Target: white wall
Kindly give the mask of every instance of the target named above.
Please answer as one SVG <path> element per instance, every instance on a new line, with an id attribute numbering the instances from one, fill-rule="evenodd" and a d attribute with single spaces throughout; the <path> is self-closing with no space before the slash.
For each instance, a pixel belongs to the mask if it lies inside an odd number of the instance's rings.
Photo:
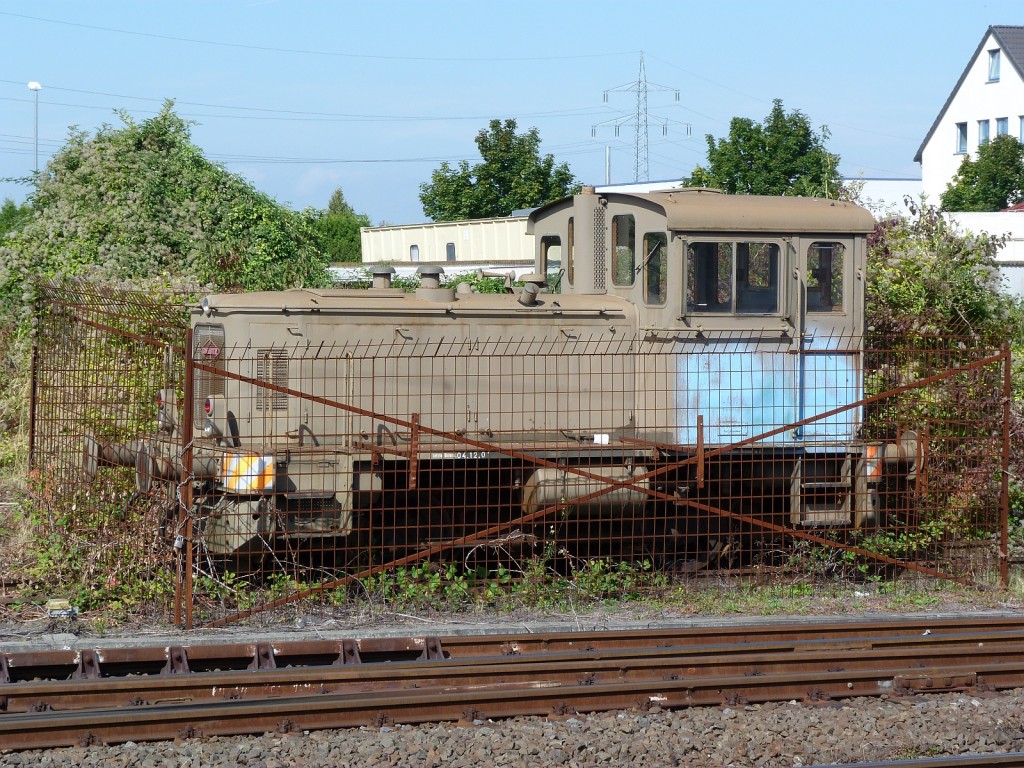
<path id="1" fill-rule="evenodd" d="M 967 123 L 967 148 L 971 157 L 975 157 L 978 144 L 978 120 L 989 119 L 990 138 L 996 137 L 995 118 L 1008 117 L 1008 133 L 1021 140 L 1021 117 L 1024 112 L 1024 83 L 1004 52 L 1001 58 L 1000 81 L 988 83 L 988 51 L 998 47 L 992 35 L 988 35 L 976 59 L 971 63 L 960 89 L 956 92 L 921 155 L 923 190 L 928 203 L 938 205 L 940 196 L 959 168 L 964 156 L 956 152 L 956 123 Z"/>
<path id="2" fill-rule="evenodd" d="M 440 222 L 397 226 L 365 227 L 361 229 L 362 260 L 364 264 L 382 262 L 390 264 L 412 263 L 411 251 L 414 244 L 418 249 L 418 262 L 435 263 L 448 263 L 447 244 L 452 242 L 455 247 L 455 261 L 461 263 L 525 262 L 532 263 L 534 259 L 534 240 L 526 234 L 527 217 L 509 217 L 451 222 Z"/>
<path id="3" fill-rule="evenodd" d="M 898 178 L 844 178 L 843 182 L 857 188 L 859 201 L 878 218 L 889 214 L 907 215 L 908 211 L 904 201 L 907 196 L 915 201 L 919 201 L 922 191 L 922 179 Z"/>
<path id="4" fill-rule="evenodd" d="M 984 232 L 993 235 L 1004 235 L 1009 238 L 1006 244 L 998 253 L 996 259 L 1005 283 L 1006 290 L 1018 296 L 1024 297 L 1024 212 L 987 212 L 985 213 L 954 213 L 944 214 L 947 218 L 956 223 L 960 229 L 976 233 Z"/>

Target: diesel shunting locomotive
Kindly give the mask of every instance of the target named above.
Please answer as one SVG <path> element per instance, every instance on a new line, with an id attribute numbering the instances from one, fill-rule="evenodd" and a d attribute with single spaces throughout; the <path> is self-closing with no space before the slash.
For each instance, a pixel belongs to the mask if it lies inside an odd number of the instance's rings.
<path id="1" fill-rule="evenodd" d="M 410 293 L 392 286 L 390 266 L 375 266 L 372 287 L 210 295 L 192 312 L 191 389 L 162 392 L 157 431 L 127 444 L 86 440 L 86 466 L 93 475 L 101 465 L 134 466 L 140 490 L 158 483 L 191 483 L 196 529 L 208 553 L 240 563 L 281 546 L 357 553 L 377 548 L 387 556 L 485 548 L 503 542 L 573 541 L 579 554 L 677 559 L 721 550 L 727 537 L 744 528 L 786 532 L 872 529 L 905 500 L 901 488 L 922 457 L 913 431 L 868 441 L 862 432 L 865 240 L 876 224 L 868 211 L 851 203 L 822 199 L 726 195 L 706 188 L 644 194 L 584 191 L 531 212 L 527 230 L 535 243 L 535 272 L 504 294 L 478 294 L 469 285 L 445 286 L 441 267 L 423 265 L 420 286 Z"/>

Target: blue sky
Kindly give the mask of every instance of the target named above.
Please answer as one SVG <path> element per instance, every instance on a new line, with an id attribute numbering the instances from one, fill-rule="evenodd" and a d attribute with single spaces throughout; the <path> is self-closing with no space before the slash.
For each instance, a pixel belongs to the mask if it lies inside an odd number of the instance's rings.
<path id="1" fill-rule="evenodd" d="M 580 182 L 604 183 L 608 155 L 612 183 L 634 180 L 638 71 L 642 51 L 647 82 L 649 179 L 680 179 L 706 158 L 705 134 L 724 136 L 734 115 L 762 120 L 776 97 L 832 132 L 827 146 L 842 157 L 841 172 L 870 177 L 918 177 L 914 154 L 989 25 L 1024 25 L 1024 4 L 1019 0 L 899 0 L 831 0 L 615 2 L 604 0 L 469 2 L 246 0 L 0 2 L 0 179 L 31 176 L 34 162 L 35 102 L 27 82 L 38 81 L 39 165 L 62 146 L 70 125 L 91 132 L 103 124 L 119 126 L 118 109 L 140 120 L 157 112 L 164 99 L 175 99 L 178 114 L 195 122 L 192 137 L 205 154 L 292 208 L 324 207 L 338 186 L 352 206 L 378 224 L 424 221 L 417 189 L 443 161 L 478 160 L 474 137 L 492 118 L 515 118 L 521 129 L 538 128 L 543 151 L 568 164 Z M 0 198 L 25 199 L 29 186 L 0 181 Z"/>

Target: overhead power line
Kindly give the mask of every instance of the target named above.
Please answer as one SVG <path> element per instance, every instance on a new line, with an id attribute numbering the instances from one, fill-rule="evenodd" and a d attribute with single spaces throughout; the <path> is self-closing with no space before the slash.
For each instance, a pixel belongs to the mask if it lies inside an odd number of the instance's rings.
<path id="1" fill-rule="evenodd" d="M 648 92 L 652 90 L 673 92 L 678 103 L 680 96 L 679 90 L 665 86 L 648 83 L 646 76 L 643 52 L 641 50 L 638 76 L 636 81 L 604 91 L 603 98 L 607 104 L 610 93 L 623 92 L 636 92 L 636 104 L 635 113 L 630 116 L 621 116 L 607 120 L 592 127 L 592 136 L 596 134 L 596 128 L 611 125 L 618 137 L 621 125 L 630 125 L 634 126 L 634 182 L 649 181 L 649 131 Z M 691 129 L 690 124 L 667 119 L 659 118 L 662 128 L 662 135 L 667 135 L 669 123 L 675 123 L 684 127 L 686 136 L 690 135 Z"/>
<path id="2" fill-rule="evenodd" d="M 4 16 L 45 23 L 131 36 L 209 46 L 265 52 L 357 59 L 411 61 L 455 62 L 521 62 L 604 58 L 629 54 L 634 52 L 601 52 L 581 54 L 552 55 L 523 57 L 441 57 L 368 54 L 310 49 L 299 49 L 228 42 L 141 32 L 132 30 L 73 22 L 4 11 L 0 11 L 0 16 Z"/>

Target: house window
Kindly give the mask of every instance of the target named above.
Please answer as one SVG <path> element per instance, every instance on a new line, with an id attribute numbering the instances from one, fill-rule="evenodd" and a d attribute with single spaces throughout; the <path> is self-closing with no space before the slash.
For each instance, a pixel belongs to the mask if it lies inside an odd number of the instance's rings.
<path id="1" fill-rule="evenodd" d="M 956 123 L 956 153 L 961 154 L 966 154 L 967 150 L 967 123 Z"/>
<path id="2" fill-rule="evenodd" d="M 456 250 L 455 245 L 452 241 L 446 244 L 446 259 L 448 262 L 452 262 L 456 261 Z"/>
<path id="3" fill-rule="evenodd" d="M 978 123 L 978 145 L 980 146 L 988 143 L 990 139 L 990 129 L 989 120 L 980 120 Z"/>
<path id="4" fill-rule="evenodd" d="M 1019 117 L 1020 123 L 1019 140 L 1024 144 L 1024 115 Z"/>
<path id="5" fill-rule="evenodd" d="M 415 262 L 419 262 L 419 246 L 415 244 L 410 246 L 410 261 Z"/>
<path id="6" fill-rule="evenodd" d="M 612 265 L 612 281 L 615 286 L 630 286 L 634 283 L 635 253 L 635 223 L 633 215 L 615 215 L 612 220 L 612 240 L 613 244 Z"/>
<path id="7" fill-rule="evenodd" d="M 1000 49 L 989 50 L 988 82 L 998 82 L 1000 78 Z"/>
<path id="8" fill-rule="evenodd" d="M 996 118 L 996 136 L 1003 136 L 1008 135 L 1008 117 Z"/>

